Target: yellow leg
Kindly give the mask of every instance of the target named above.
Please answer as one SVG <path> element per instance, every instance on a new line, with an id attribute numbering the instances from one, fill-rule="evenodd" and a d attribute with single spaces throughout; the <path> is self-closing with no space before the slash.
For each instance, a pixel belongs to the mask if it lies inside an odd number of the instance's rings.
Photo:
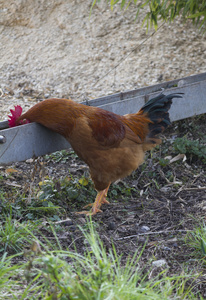
<path id="1" fill-rule="evenodd" d="M 106 199 L 107 194 L 110 184 L 109 185 L 106 189 L 105 189 L 99 192 L 98 193 L 97 195 L 94 203 L 86 205 L 84 208 L 89 207 L 87 206 L 92 206 L 91 211 L 85 211 L 77 212 L 77 214 L 84 214 L 88 216 L 90 215 L 94 215 L 98 212 L 103 212 L 100 209 L 101 205 L 104 204 L 109 204 L 109 203 Z"/>

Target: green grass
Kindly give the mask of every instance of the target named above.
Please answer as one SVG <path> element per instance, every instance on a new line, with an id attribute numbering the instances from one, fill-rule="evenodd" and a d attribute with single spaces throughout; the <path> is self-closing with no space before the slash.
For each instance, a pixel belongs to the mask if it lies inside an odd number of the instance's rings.
<path id="1" fill-rule="evenodd" d="M 11 253 L 18 253 L 16 252 L 22 251 L 29 236 L 28 233 L 28 229 L 31 230 L 35 231 L 35 229 L 37 226 L 36 224 L 32 224 L 27 222 L 22 223 L 22 224 L 16 220 L 12 218 L 12 213 L 11 213 L 7 216 L 5 216 L 5 220 L 0 224 L 0 254 L 8 252 Z"/>
<path id="2" fill-rule="evenodd" d="M 146 299 L 195 299 L 191 291 L 190 285 L 186 288 L 187 280 L 191 279 L 192 275 L 187 275 L 167 277 L 166 270 L 161 271 L 155 278 L 147 279 L 151 270 L 146 265 L 144 271 L 140 267 L 140 262 L 144 248 L 138 249 L 133 257 L 128 257 L 125 263 L 117 254 L 114 246 L 108 253 L 105 249 L 104 245 L 96 233 L 91 220 L 87 223 L 89 231 L 82 230 L 83 238 L 87 241 L 85 251 L 83 256 L 74 251 L 67 250 L 63 251 L 57 238 L 56 244 L 58 249 L 52 251 L 48 250 L 48 245 L 43 244 L 39 239 L 34 243 L 38 246 L 27 252 L 27 262 L 10 267 L 11 262 L 11 258 L 3 258 L 2 263 L 3 267 L 0 272 L 0 286 L 7 282 L 9 277 L 10 283 L 15 284 L 15 295 L 13 299 L 35 299 L 36 297 L 47 300 L 52 299 L 58 299 L 101 300 L 105 299 L 109 300 Z M 11 284 L 5 286 L 3 290 L 0 290 L 0 299 L 8 299 L 12 292 L 11 288 Z M 21 276 L 17 278 L 17 270 Z M 3 298 L 3 294 L 8 296 L 8 298 Z M 55 233 L 54 229 L 50 229 Z M 28 229 L 28 233 L 32 234 Z"/>
<path id="3" fill-rule="evenodd" d="M 6 253 L 1 256 L 0 265 L 0 299 L 9 299 L 9 296 L 10 298 L 12 292 L 11 291 L 14 287 L 16 284 L 16 280 L 15 278 L 18 273 L 19 269 L 21 269 L 21 266 L 19 265 L 12 265 L 12 259 L 15 257 L 7 257 L 7 253 Z"/>
<path id="4" fill-rule="evenodd" d="M 87 221 L 82 230 L 84 254 L 79 254 L 78 251 L 72 251 L 69 249 L 63 250 L 57 234 L 58 229 L 51 226 L 46 228 L 55 238 L 55 240 L 50 240 L 37 229 L 39 222 L 29 221 L 21 223 L 15 220 L 11 210 L 9 215 L 4 215 L 0 228 L 0 249 L 2 256 L 0 267 L 0 299 L 34 299 L 38 298 L 43 299 L 61 299 L 100 300 L 109 299 L 113 300 L 140 299 L 197 299 L 192 292 L 192 282 L 196 275 L 191 274 L 186 271 L 179 275 L 167 275 L 167 269 L 158 271 L 155 277 L 150 278 L 150 272 L 153 272 L 151 261 L 146 262 L 144 269 L 141 261 L 144 248 L 138 249 L 133 256 L 123 260 L 118 254 L 114 246 L 106 251 L 105 247 L 94 228 L 98 224 Z M 206 230 L 204 225 L 198 227 L 187 236 L 187 244 L 195 249 L 194 258 L 198 254 L 201 259 L 205 259 Z M 7 252 L 12 253 L 18 253 L 19 260 L 14 262 L 12 256 L 7 257 Z M 31 245 L 34 240 L 36 245 L 40 245 L 41 251 L 36 251 L 40 248 L 31 246 L 31 250 L 25 250 L 25 246 Z M 86 184 L 84 178 L 80 179 L 81 184 Z"/>
<path id="5" fill-rule="evenodd" d="M 206 262 L 206 226 L 204 222 L 203 222 L 201 223 L 200 223 L 190 232 L 186 235 L 185 239 L 185 243 L 190 246 L 193 250 L 192 252 L 192 256 L 197 259 L 204 259 L 202 260 Z"/>

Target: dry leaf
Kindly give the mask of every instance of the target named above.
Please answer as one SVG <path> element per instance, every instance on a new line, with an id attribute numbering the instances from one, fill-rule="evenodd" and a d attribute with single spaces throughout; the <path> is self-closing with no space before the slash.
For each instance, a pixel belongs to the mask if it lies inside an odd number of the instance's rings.
<path id="1" fill-rule="evenodd" d="M 39 242 L 35 241 L 33 241 L 31 247 L 30 248 L 33 252 L 37 253 L 37 254 L 42 252 L 41 249 Z"/>
<path id="2" fill-rule="evenodd" d="M 16 169 L 10 168 L 8 168 L 4 171 L 8 174 L 18 172 Z"/>
<path id="3" fill-rule="evenodd" d="M 163 159 L 167 160 L 165 159 L 169 160 L 169 164 L 175 162 L 179 160 L 182 160 L 183 162 L 186 161 L 187 158 L 185 154 L 178 154 L 178 155 L 172 158 L 171 156 L 167 156 Z"/>
<path id="4" fill-rule="evenodd" d="M 79 183 L 84 186 L 87 186 L 89 182 L 88 178 L 83 177 L 79 179 Z"/>
<path id="5" fill-rule="evenodd" d="M 41 181 L 38 183 L 40 187 L 44 185 L 45 185 L 51 181 L 48 180 L 43 180 L 45 181 Z"/>

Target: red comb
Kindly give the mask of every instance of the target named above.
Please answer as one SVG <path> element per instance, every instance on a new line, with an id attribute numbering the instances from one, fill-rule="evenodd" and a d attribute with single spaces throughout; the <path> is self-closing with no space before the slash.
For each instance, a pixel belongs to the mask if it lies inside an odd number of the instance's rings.
<path id="1" fill-rule="evenodd" d="M 14 127 L 20 125 L 29 123 L 29 121 L 28 120 L 24 120 L 17 123 L 18 118 L 21 116 L 22 112 L 22 107 L 18 105 L 14 107 L 14 110 L 10 109 L 11 115 L 8 115 L 9 120 L 8 121 L 9 127 Z"/>

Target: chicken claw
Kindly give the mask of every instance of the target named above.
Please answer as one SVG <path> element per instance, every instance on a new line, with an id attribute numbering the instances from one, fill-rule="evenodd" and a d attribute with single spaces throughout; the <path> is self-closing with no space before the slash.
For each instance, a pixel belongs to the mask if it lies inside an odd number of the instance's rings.
<path id="1" fill-rule="evenodd" d="M 87 216 L 92 216 L 96 214 L 98 212 L 102 212 L 102 210 L 100 210 L 101 205 L 104 204 L 109 204 L 109 201 L 106 200 L 107 193 L 110 185 L 109 183 L 109 186 L 105 189 L 99 192 L 98 193 L 97 195 L 94 203 L 91 203 L 83 207 L 85 208 L 89 206 L 92 206 L 91 211 L 85 211 L 77 212 L 77 214 L 85 214 Z"/>

